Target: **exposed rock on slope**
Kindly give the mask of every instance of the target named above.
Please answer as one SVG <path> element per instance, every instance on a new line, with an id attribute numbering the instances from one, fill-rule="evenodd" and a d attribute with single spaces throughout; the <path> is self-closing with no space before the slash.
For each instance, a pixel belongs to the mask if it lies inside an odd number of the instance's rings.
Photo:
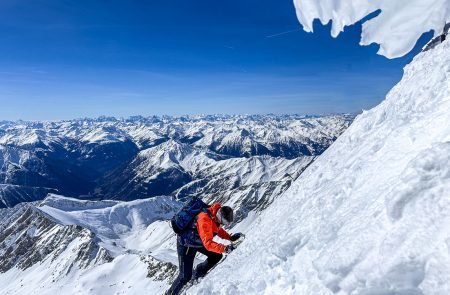
<path id="1" fill-rule="evenodd" d="M 98 245 L 94 234 L 85 228 L 78 225 L 63 225 L 59 224 L 49 216 L 43 213 L 31 204 L 18 212 L 21 215 L 7 226 L 4 225 L 0 234 L 0 256 L 1 258 L 0 271 L 4 273 L 14 267 L 24 270 L 47 259 L 53 260 L 64 253 L 69 255 L 65 266 L 59 269 L 65 273 L 51 273 L 56 277 L 68 274 L 74 265 L 80 268 L 85 268 L 92 264 L 99 264 L 111 261 L 111 257 L 104 248 Z"/>

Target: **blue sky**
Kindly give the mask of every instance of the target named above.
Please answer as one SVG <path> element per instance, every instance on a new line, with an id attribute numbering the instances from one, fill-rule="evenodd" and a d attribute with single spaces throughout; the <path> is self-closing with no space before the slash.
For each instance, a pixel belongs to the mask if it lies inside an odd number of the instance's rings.
<path id="1" fill-rule="evenodd" d="M 316 114 L 354 112 L 369 108 L 380 102 L 391 87 L 400 80 L 404 66 L 418 50 L 401 59 L 389 60 L 376 54 L 377 46 L 362 47 L 358 46 L 360 26 L 349 27 L 337 40 L 330 37 L 329 28 L 316 24 L 314 34 L 303 32 L 296 18 L 292 0 L 232 0 L 222 1 L 200 0 L 193 1 L 179 0 L 129 1 L 105 0 L 100 1 L 70 0 L 2 0 L 0 4 L 0 120 L 53 120 L 83 117 L 167 114 L 171 115 L 211 113 L 285 113 Z"/>

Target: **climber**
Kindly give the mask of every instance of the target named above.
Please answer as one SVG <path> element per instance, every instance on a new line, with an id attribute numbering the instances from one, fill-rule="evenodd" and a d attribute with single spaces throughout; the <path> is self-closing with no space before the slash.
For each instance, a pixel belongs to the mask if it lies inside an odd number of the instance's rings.
<path id="1" fill-rule="evenodd" d="M 227 206 L 222 207 L 220 203 L 214 203 L 214 204 L 196 215 L 192 222 L 193 226 L 177 234 L 177 250 L 179 262 L 179 273 L 169 290 L 164 294 L 169 295 L 178 295 L 182 289 L 191 279 L 196 280 L 206 275 L 208 271 L 216 265 L 222 258 L 223 253 L 231 253 L 234 249 L 233 244 L 225 245 L 213 241 L 214 236 L 216 235 L 223 239 L 231 241 L 236 241 L 243 236 L 240 232 L 231 235 L 222 228 L 223 225 L 228 226 L 233 222 L 233 210 Z M 198 264 L 193 274 L 193 270 L 194 260 L 197 252 L 204 254 L 208 258 L 202 263 Z"/>

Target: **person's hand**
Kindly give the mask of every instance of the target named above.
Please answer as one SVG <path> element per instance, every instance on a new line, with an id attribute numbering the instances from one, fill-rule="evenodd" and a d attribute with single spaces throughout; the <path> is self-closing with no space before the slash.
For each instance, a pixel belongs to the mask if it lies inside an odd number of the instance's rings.
<path id="1" fill-rule="evenodd" d="M 242 237 L 243 234 L 241 233 L 234 233 L 236 234 L 232 234 L 230 238 L 230 241 L 234 241 L 233 242 L 238 240 L 238 239 Z"/>
<path id="2" fill-rule="evenodd" d="M 233 244 L 229 244 L 231 245 L 227 245 L 225 248 L 225 253 L 230 254 L 235 248 Z"/>

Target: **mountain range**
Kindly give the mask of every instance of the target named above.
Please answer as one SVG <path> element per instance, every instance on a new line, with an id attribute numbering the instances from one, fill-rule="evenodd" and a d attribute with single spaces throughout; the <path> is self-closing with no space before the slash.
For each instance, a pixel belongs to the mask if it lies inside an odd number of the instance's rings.
<path id="1" fill-rule="evenodd" d="M 49 193 L 56 193 L 71 197 L 94 200 L 111 199 L 132 200 L 161 195 L 172 195 L 182 199 L 192 195 L 205 194 L 217 197 L 219 192 L 227 194 L 238 188 L 254 190 L 265 181 L 289 181 L 296 178 L 303 167 L 320 154 L 347 128 L 353 119 L 353 115 L 340 115 L 320 117 L 260 115 L 252 116 L 217 116 L 166 117 L 133 117 L 126 119 L 119 119 L 103 117 L 96 119 L 84 119 L 54 122 L 0 122 L 0 207 L 11 207 L 18 203 L 41 200 Z"/>

